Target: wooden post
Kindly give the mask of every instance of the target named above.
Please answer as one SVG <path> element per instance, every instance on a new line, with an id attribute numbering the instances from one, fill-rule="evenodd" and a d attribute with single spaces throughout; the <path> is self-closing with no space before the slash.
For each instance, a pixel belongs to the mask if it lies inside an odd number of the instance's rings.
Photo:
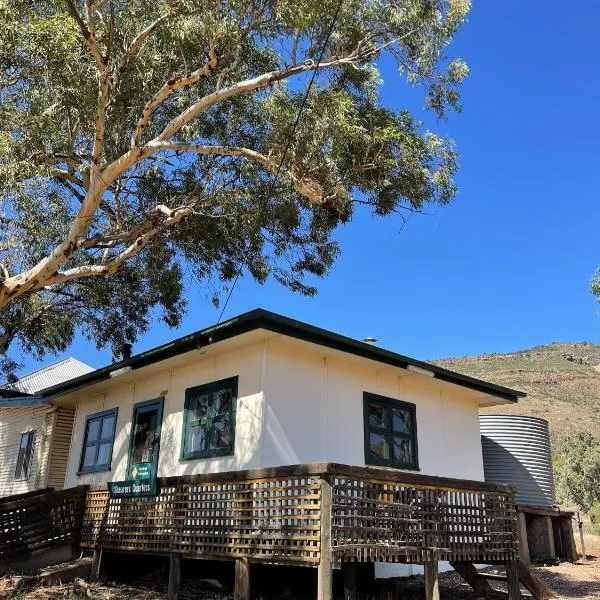
<path id="1" fill-rule="evenodd" d="M 332 487 L 327 475 L 323 476 L 320 481 L 320 499 L 321 503 L 320 508 L 320 560 L 318 568 L 318 583 L 317 600 L 332 600 L 332 563 L 331 540 L 332 494 Z"/>
<path id="2" fill-rule="evenodd" d="M 517 514 L 517 525 L 519 549 L 519 554 L 522 561 L 526 564 L 530 564 L 530 556 L 528 539 L 527 535 L 526 516 L 524 512 L 518 511 Z"/>
<path id="3" fill-rule="evenodd" d="M 177 554 L 171 554 L 169 558 L 169 569 L 168 592 L 168 600 L 178 600 L 181 580 L 181 556 Z"/>
<path id="4" fill-rule="evenodd" d="M 508 596 L 509 600 L 520 600 L 521 596 L 520 591 L 520 583 L 519 578 L 518 565 L 517 561 L 510 561 L 506 563 L 506 572 L 508 592 Z"/>
<path id="5" fill-rule="evenodd" d="M 582 559 L 585 563 L 587 561 L 587 557 L 585 548 L 585 544 L 583 528 L 583 521 L 580 515 L 580 511 L 576 511 L 576 520 L 578 524 L 580 539 Z"/>
<path id="6" fill-rule="evenodd" d="M 356 563 L 352 562 L 344 562 L 342 565 L 344 592 L 344 600 L 357 600 L 356 570 Z"/>
<path id="7" fill-rule="evenodd" d="M 467 562 L 462 562 L 450 561 L 450 565 L 455 569 L 480 597 L 485 597 L 494 590 L 493 589 L 488 581 L 479 577 L 478 572 L 473 563 Z"/>
<path id="8" fill-rule="evenodd" d="M 518 579 L 531 593 L 536 600 L 548 600 L 557 596 L 555 593 L 535 575 L 531 571 L 529 566 L 519 560 L 517 564 L 518 568 Z"/>
<path id="9" fill-rule="evenodd" d="M 100 577 L 100 572 L 102 557 L 102 548 L 94 549 L 92 563 L 90 571 L 90 581 L 98 581 Z"/>
<path id="10" fill-rule="evenodd" d="M 571 516 L 567 515 L 568 516 L 561 516 L 559 520 L 559 526 L 562 533 L 565 549 L 565 558 L 571 562 L 576 562 L 578 558 L 575 542 Z"/>
<path id="11" fill-rule="evenodd" d="M 234 596 L 234 600 L 250 600 L 251 583 L 250 576 L 250 564 L 247 558 L 239 558 L 235 560 L 235 573 Z"/>
<path id="12" fill-rule="evenodd" d="M 429 560 L 424 564 L 425 596 L 426 600 L 440 600 L 439 578 L 438 567 L 438 560 Z"/>

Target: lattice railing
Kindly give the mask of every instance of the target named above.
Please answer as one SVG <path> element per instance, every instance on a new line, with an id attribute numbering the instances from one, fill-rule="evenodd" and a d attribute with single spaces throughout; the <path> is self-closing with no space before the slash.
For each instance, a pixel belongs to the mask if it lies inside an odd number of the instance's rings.
<path id="1" fill-rule="evenodd" d="M 160 492 L 156 498 L 134 499 L 109 499 L 107 489 L 91 489 L 88 495 L 81 542 L 83 546 L 119 550 L 219 557 L 251 557 L 255 560 L 295 563 L 318 563 L 320 555 L 320 476 L 311 473 L 311 468 L 299 467 L 230 474 L 231 479 L 225 479 L 226 474 L 181 477 L 159 480 Z"/>
<path id="2" fill-rule="evenodd" d="M 323 549 L 336 567 L 345 561 L 425 562 L 431 560 L 470 561 L 485 563 L 499 563 L 514 560 L 518 554 L 516 511 L 511 487 L 487 483 L 431 477 L 378 468 L 365 468 L 327 463 L 303 465 L 249 471 L 159 479 L 159 495 L 146 498 L 110 499 L 106 485 L 75 488 L 0 503 L 0 558 L 26 553 L 58 543 L 78 540 L 86 548 L 221 558 L 239 558 L 285 564 L 319 565 Z"/>
<path id="3" fill-rule="evenodd" d="M 85 486 L 58 491 L 45 490 L 39 493 L 27 494 L 20 497 L 10 497 L 0 501 L 0 560 L 39 551 L 56 545 L 78 541 L 81 527 L 86 490 Z"/>
<path id="4" fill-rule="evenodd" d="M 429 560 L 470 561 L 485 563 L 500 563 L 515 559 L 518 555 L 516 511 L 511 488 L 506 486 L 419 476 L 377 469 L 354 468 L 336 464 L 332 469 L 332 548 L 334 565 L 344 561 L 425 562 Z"/>

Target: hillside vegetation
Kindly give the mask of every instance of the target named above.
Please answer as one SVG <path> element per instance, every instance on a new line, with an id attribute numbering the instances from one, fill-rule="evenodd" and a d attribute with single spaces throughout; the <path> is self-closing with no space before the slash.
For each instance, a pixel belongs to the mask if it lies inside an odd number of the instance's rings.
<path id="1" fill-rule="evenodd" d="M 584 342 L 580 343 L 554 343 L 508 354 L 490 354 L 433 361 L 443 367 L 526 392 L 528 396 L 515 405 L 494 407 L 481 410 L 485 414 L 514 414 L 535 416 L 548 419 L 553 439 L 582 431 L 600 435 L 600 346 Z"/>

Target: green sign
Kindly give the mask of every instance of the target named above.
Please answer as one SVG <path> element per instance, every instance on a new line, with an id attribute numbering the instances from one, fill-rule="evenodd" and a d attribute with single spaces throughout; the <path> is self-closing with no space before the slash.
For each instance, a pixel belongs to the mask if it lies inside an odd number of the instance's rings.
<path id="1" fill-rule="evenodd" d="M 131 478 L 136 481 L 141 480 L 147 480 L 151 478 L 152 463 L 138 463 L 133 465 L 130 471 Z"/>
<path id="2" fill-rule="evenodd" d="M 109 493 L 111 498 L 126 498 L 131 497 L 154 496 L 158 494 L 157 483 L 155 477 L 150 479 L 114 482 L 108 482 Z"/>

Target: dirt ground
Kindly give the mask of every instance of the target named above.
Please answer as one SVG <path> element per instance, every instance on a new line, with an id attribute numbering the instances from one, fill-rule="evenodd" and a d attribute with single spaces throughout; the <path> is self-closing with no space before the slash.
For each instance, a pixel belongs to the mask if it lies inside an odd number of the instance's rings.
<path id="1" fill-rule="evenodd" d="M 0 579 L 0 600 L 166 600 L 166 574 L 164 569 L 154 569 L 141 577 L 126 577 L 127 581 L 104 581 L 94 584 L 71 583 L 62 585 L 16 587 L 17 578 L 8 576 Z M 532 569 L 544 582 L 556 592 L 558 598 L 566 600 L 600 600 L 600 559 L 593 558 L 585 563 L 565 563 L 554 566 L 537 566 Z M 255 587 L 263 588 L 254 597 L 258 600 L 312 600 L 314 593 L 313 581 L 304 568 L 299 579 L 289 574 L 275 582 L 271 580 L 264 586 L 265 575 L 269 571 L 258 572 L 253 580 Z M 203 578 L 185 577 L 181 592 L 182 600 L 233 600 L 232 590 L 228 588 L 230 579 L 215 571 L 215 577 Z M 424 596 L 422 576 L 405 579 L 378 581 L 375 589 L 360 594 L 360 600 L 391 600 L 395 599 L 422 600 Z M 476 596 L 469 586 L 455 573 L 445 573 L 440 575 L 441 596 L 443 600 L 475 600 Z M 497 600 L 507 599 L 504 583 L 494 581 L 492 585 L 498 591 Z M 337 585 L 336 598 L 340 598 L 341 586 Z M 523 591 L 523 598 L 529 595 Z M 495 572 L 490 567 L 487 572 Z"/>

